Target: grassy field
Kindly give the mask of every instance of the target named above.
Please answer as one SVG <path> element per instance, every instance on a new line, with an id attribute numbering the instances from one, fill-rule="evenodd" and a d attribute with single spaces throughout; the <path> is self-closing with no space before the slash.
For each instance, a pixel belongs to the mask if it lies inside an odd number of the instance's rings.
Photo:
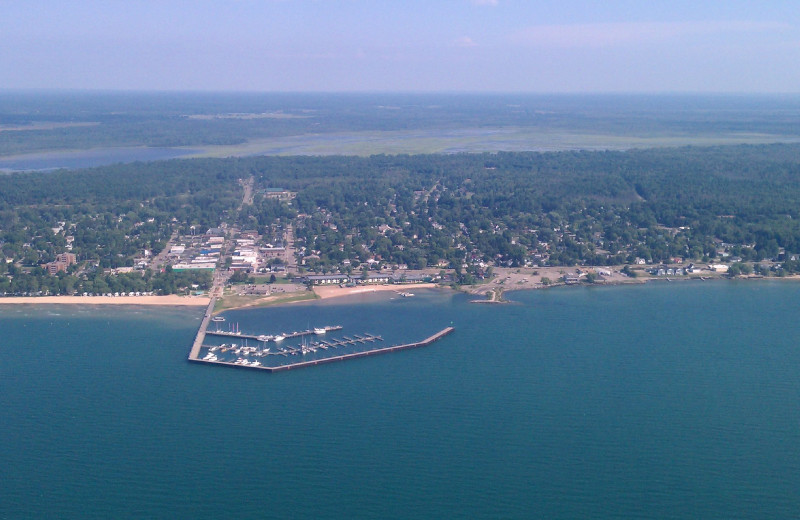
<path id="1" fill-rule="evenodd" d="M 214 157 L 257 155 L 347 155 L 367 156 L 377 154 L 416 154 L 439 153 L 513 151 L 606 150 L 622 150 L 636 148 L 746 144 L 761 144 L 779 142 L 800 142 L 800 136 L 756 133 L 712 133 L 701 135 L 676 134 L 624 135 L 599 133 L 595 134 L 524 127 L 499 127 L 495 128 L 466 128 L 446 130 L 429 130 L 349 132 L 314 134 L 251 140 L 246 143 L 239 145 L 205 147 L 199 156 Z"/>
<path id="2" fill-rule="evenodd" d="M 221 298 L 217 299 L 214 311 L 215 314 L 226 310 L 247 307 L 262 307 L 318 299 L 317 295 L 311 291 L 305 291 L 301 292 L 281 294 L 268 296 L 228 294 Z"/>

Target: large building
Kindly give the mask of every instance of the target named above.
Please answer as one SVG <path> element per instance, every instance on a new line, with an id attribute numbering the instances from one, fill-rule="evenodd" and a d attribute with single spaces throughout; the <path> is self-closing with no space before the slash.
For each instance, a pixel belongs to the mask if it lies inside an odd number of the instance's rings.
<path id="1" fill-rule="evenodd" d="M 72 253 L 62 253 L 57 255 L 55 261 L 45 264 L 44 267 L 50 275 L 54 275 L 62 271 L 66 272 L 67 268 L 71 265 L 77 263 L 76 255 Z"/>

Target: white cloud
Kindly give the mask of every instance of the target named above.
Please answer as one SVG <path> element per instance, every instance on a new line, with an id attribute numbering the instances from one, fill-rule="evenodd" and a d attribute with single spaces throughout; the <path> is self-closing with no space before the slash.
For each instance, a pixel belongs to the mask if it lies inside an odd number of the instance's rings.
<path id="1" fill-rule="evenodd" d="M 477 43 L 471 38 L 467 36 L 463 36 L 457 39 L 453 42 L 454 46 L 467 48 L 472 47 L 476 47 Z"/>
<path id="2" fill-rule="evenodd" d="M 726 33 L 771 32 L 789 29 L 789 24 L 774 22 L 719 21 L 721 22 L 647 22 L 637 23 L 633 22 L 559 25 L 543 25 L 530 27 L 513 35 L 511 40 L 517 43 L 540 47 L 574 48 L 589 47 L 606 47 L 624 44 L 658 42 L 693 36 L 700 36 Z"/>

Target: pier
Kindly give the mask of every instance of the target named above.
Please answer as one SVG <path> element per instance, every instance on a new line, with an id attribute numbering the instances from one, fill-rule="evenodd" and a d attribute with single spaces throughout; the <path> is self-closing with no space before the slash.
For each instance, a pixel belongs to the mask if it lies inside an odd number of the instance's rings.
<path id="1" fill-rule="evenodd" d="M 353 353 L 313 360 L 304 361 L 273 367 L 238 364 L 234 362 L 205 360 L 197 358 L 202 341 L 198 347 L 196 339 L 188 361 L 243 368 L 262 370 L 270 372 L 277 372 L 353 359 L 374 355 L 427 346 L 433 343 L 454 331 L 454 327 L 447 327 L 427 338 L 422 341 Z M 334 342 L 342 344 L 359 341 L 353 338 L 346 342 L 342 341 L 323 342 L 329 346 L 334 346 Z M 379 341 L 379 336 L 368 334 L 363 339 L 372 338 Z M 195 352 L 195 345 L 198 351 Z"/>
<path id="2" fill-rule="evenodd" d="M 211 319 L 213 310 L 215 305 L 216 297 L 212 297 L 210 302 L 207 308 L 203 319 L 197 333 L 189 355 L 189 360 L 197 360 L 206 335 L 207 329 Z"/>

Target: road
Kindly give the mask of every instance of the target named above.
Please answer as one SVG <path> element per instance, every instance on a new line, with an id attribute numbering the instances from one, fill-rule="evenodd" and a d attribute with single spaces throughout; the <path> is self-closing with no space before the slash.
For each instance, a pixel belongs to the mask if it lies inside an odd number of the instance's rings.
<path id="1" fill-rule="evenodd" d="M 166 260 L 170 250 L 172 246 L 175 242 L 178 236 L 178 232 L 176 229 L 173 233 L 163 250 L 158 253 L 152 260 L 151 264 L 151 268 L 155 271 L 160 271 L 166 264 Z"/>
<path id="2" fill-rule="evenodd" d="M 240 211 L 244 205 L 249 205 L 253 204 L 254 196 L 254 177 L 252 176 L 245 181 L 240 181 L 244 191 L 243 198 L 242 202 L 239 207 Z"/>
<path id="3" fill-rule="evenodd" d="M 294 231 L 293 225 L 291 223 L 287 226 L 284 238 L 284 245 L 285 249 L 283 257 L 284 264 L 288 275 L 291 272 L 296 273 L 297 269 L 296 260 L 296 255 Z"/>

